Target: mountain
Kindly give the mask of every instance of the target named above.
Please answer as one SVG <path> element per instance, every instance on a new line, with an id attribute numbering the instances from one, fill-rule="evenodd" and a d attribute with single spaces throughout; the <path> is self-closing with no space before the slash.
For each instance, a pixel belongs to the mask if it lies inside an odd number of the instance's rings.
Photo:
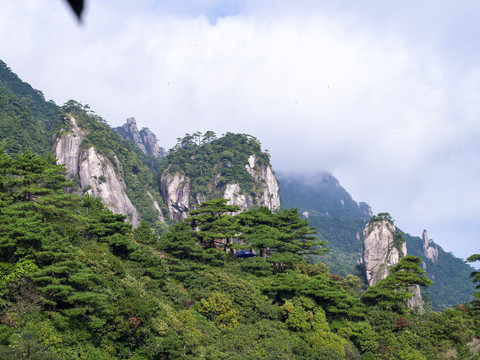
<path id="1" fill-rule="evenodd" d="M 280 174 L 284 202 L 280 201 L 278 183 L 267 152 L 262 151 L 259 140 L 250 135 L 228 133 L 218 139 L 213 132 L 186 134 L 166 156 L 153 153 L 156 137 L 143 135 L 131 117 L 126 129 L 115 131 L 87 106 L 72 100 L 61 106 L 45 101 L 42 94 L 23 82 L 2 63 L 0 74 L 0 216 L 0 359 L 7 359 L 321 359 L 403 359 L 478 358 L 480 338 L 477 304 L 467 304 L 443 309 L 466 298 L 469 267 L 423 235 L 423 239 L 405 235 L 409 253 L 422 257 L 409 257 L 392 230 L 377 238 L 387 254 L 381 258 L 364 256 L 364 264 L 373 259 L 380 267 L 401 257 L 398 263 L 374 278 L 384 278 L 366 290 L 362 253 L 369 254 L 369 237 L 376 233 L 376 225 L 364 225 L 377 220 L 366 203 L 356 203 L 333 175 L 325 173 L 314 176 Z M 445 311 L 419 313 L 406 308 L 412 284 L 428 285 L 429 280 L 421 276 L 421 265 L 436 283 L 430 298 L 434 307 Z M 309 223 L 318 227 L 320 240 L 327 240 L 332 251 L 322 257 L 323 241 L 316 241 Z"/>
<path id="2" fill-rule="evenodd" d="M 166 156 L 166 152 L 164 148 L 163 148 L 158 145 L 158 141 L 156 135 L 147 128 L 143 128 L 139 131 L 134 116 L 126 119 L 127 122 L 121 127 L 113 129 L 118 132 L 126 139 L 134 142 L 137 147 L 145 154 L 152 156 L 156 158 L 162 158 Z"/>
<path id="3" fill-rule="evenodd" d="M 50 152 L 49 146 L 51 143 L 51 138 L 59 123 L 59 107 L 55 105 L 51 100 L 47 102 L 41 92 L 32 88 L 29 84 L 22 81 L 4 62 L 0 60 L 0 107 L 1 111 L 0 122 L 0 147 L 3 147 L 11 153 L 16 153 L 24 151 L 28 149 L 41 154 L 46 154 Z"/>
<path id="4" fill-rule="evenodd" d="M 197 133 L 192 136 L 188 134 L 171 150 L 165 159 L 165 164 L 161 174 L 161 182 L 160 187 L 163 198 L 169 209 L 171 217 L 180 220 L 186 217 L 189 211 L 194 209 L 202 202 L 215 198 L 228 198 L 230 205 L 238 205 L 242 211 L 261 206 L 265 206 L 274 211 L 280 207 L 280 201 L 278 184 L 271 167 L 268 154 L 261 151 L 260 142 L 254 137 L 249 135 L 228 133 L 224 136 L 217 139 L 213 132 L 208 132 L 203 135 Z"/>
<path id="5" fill-rule="evenodd" d="M 313 258 L 312 262 L 321 261 L 327 265 L 332 273 L 344 276 L 348 274 L 354 274 L 362 278 L 367 282 L 365 270 L 361 264 L 363 249 L 363 230 L 373 214 L 366 203 L 356 203 L 333 175 L 326 173 L 311 175 L 277 173 L 280 183 L 280 192 L 282 199 L 282 205 L 286 207 L 296 207 L 309 221 L 311 225 L 317 228 L 320 239 L 325 240 L 331 252 L 320 257 Z M 471 301 L 474 290 L 474 286 L 470 280 L 470 275 L 474 269 L 452 254 L 444 251 L 440 246 L 429 239 L 425 231 L 422 238 L 405 233 L 408 255 L 420 256 L 427 277 L 433 281 L 433 285 L 424 290 L 424 298 L 426 302 L 430 302 L 433 309 L 438 310 Z"/>
<path id="6" fill-rule="evenodd" d="M 343 276 L 352 273 L 363 278 L 362 270 L 358 267 L 363 249 L 362 236 L 363 228 L 373 214 L 367 203 L 358 203 L 354 201 L 349 193 L 343 188 L 335 177 L 328 173 L 306 174 L 282 173 L 277 173 L 280 183 L 280 191 L 283 206 L 297 208 L 307 218 L 311 225 L 317 228 L 320 239 L 327 241 L 328 247 L 333 251 L 313 261 L 321 260 L 330 268 L 331 272 Z"/>
<path id="7" fill-rule="evenodd" d="M 0 145 L 13 155 L 29 150 L 45 155 L 53 154 L 59 163 L 65 163 L 70 178 L 74 184 L 73 192 L 101 198 L 109 209 L 125 216 L 137 227 L 143 219 L 159 234 L 184 218 L 203 201 L 223 197 L 244 210 L 265 206 L 271 210 L 293 207 L 298 208 L 311 225 L 317 228 L 319 239 L 327 241 L 330 252 L 326 255 L 310 257 L 311 262 L 324 262 L 333 274 L 344 276 L 352 274 L 364 279 L 365 273 L 361 263 L 363 247 L 362 231 L 372 214 L 369 204 L 355 201 L 332 174 L 324 173 L 315 175 L 274 173 L 268 153 L 262 151 L 260 141 L 251 135 L 229 133 L 219 138 L 212 132 L 188 134 L 178 140 L 177 145 L 166 154 L 162 151 L 155 136 L 147 129 L 138 130 L 136 120 L 130 117 L 124 126 L 114 130 L 87 106 L 72 100 L 61 107 L 45 99 L 42 93 L 21 80 L 2 61 L 0 68 Z M 428 276 L 436 283 L 426 291 L 434 309 L 440 309 L 468 301 L 474 289 L 468 277 L 472 269 L 431 241 L 406 234 L 408 253 L 421 257 Z"/>

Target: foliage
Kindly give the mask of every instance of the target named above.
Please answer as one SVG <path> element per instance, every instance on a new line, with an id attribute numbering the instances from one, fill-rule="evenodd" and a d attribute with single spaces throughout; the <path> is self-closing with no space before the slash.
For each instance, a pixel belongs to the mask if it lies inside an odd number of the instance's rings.
<path id="1" fill-rule="evenodd" d="M 388 276 L 366 290 L 362 295 L 362 300 L 368 304 L 376 304 L 388 310 L 392 310 L 401 313 L 405 311 L 407 307 L 407 300 L 414 296 L 413 287 L 420 285 L 426 287 L 431 285 L 433 281 L 422 275 L 426 272 L 420 267 L 421 263 L 421 259 L 413 256 L 405 256 L 400 260 L 398 264 L 392 267 Z"/>
<path id="2" fill-rule="evenodd" d="M 261 143 L 254 137 L 247 134 L 241 134 L 227 133 L 218 139 L 213 131 L 208 131 L 203 134 L 197 132 L 192 135 L 187 134 L 182 138 L 178 138 L 176 146 L 170 150 L 165 159 L 164 171 L 171 174 L 184 173 L 190 180 L 190 194 L 196 194 L 208 199 L 221 197 L 224 193 L 228 183 L 237 183 L 243 192 L 255 198 L 260 195 L 261 187 L 247 170 L 245 166 L 248 162 L 251 155 L 255 156 L 257 166 L 270 166 L 270 154 L 261 151 Z M 192 197 L 191 202 L 195 204 L 196 200 Z"/>
<path id="3" fill-rule="evenodd" d="M 362 240 L 356 238 L 369 218 L 368 206 L 355 203 L 332 176 L 327 176 L 315 194 L 328 190 L 315 210 L 295 206 L 275 213 L 263 207 L 239 214 L 222 199 L 206 202 L 186 220 L 173 226 L 160 236 L 150 229 L 157 215 L 146 208 L 142 211 L 145 220 L 134 231 L 124 216 L 108 211 L 100 200 L 87 195 L 80 197 L 66 192 L 72 184 L 65 179 L 65 169 L 50 156 L 38 156 L 48 154 L 54 132 L 69 125 L 53 103 L 45 104 L 42 94 L 23 83 L 1 62 L 0 75 L 0 114 L 1 140 L 7 151 L 0 151 L 0 358 L 7 359 L 416 359 L 460 358 L 473 360 L 479 357 L 480 322 L 478 318 L 478 302 L 467 303 L 438 312 L 428 311 L 424 314 L 407 311 L 404 304 L 412 284 L 428 285 L 418 258 L 405 257 L 386 280 L 365 291 L 358 274 L 349 273 Z M 83 147 L 95 146 L 125 173 L 139 207 L 156 185 L 152 170 L 156 167 L 129 145 L 112 136 L 107 125 L 84 105 L 69 101 L 62 111 L 72 112 L 90 133 Z M 268 164 L 268 154 L 260 152 L 259 142 L 250 136 L 230 134 L 218 140 L 212 132 L 183 137 L 174 151 L 187 162 L 189 156 L 214 155 L 219 188 L 204 187 L 204 193 L 217 191 L 238 176 L 247 192 L 251 176 L 242 178 L 248 156 L 254 153 L 260 163 Z M 437 282 L 448 285 L 449 272 L 460 267 L 455 259 L 440 250 L 438 264 L 423 259 Z M 343 263 L 341 276 L 326 265 L 317 262 L 323 252 L 324 240 L 329 240 L 331 248 L 349 250 L 334 256 Z M 452 281 L 463 285 L 472 269 L 464 264 L 464 271 L 449 275 Z M 262 256 L 241 260 L 233 254 L 240 249 L 249 249 Z M 410 254 L 421 252 L 421 244 L 406 234 Z M 193 164 L 187 171 L 208 173 L 209 159 L 202 164 Z M 183 162 L 172 158 L 168 165 L 171 169 Z M 24 126 L 24 131 L 12 132 L 12 124 Z M 456 294 L 442 294 L 442 298 L 455 299 Z M 308 221 L 299 215 L 307 210 L 309 215 Z M 317 238 L 312 225 L 320 230 Z M 477 270 L 472 279 L 478 284 Z M 316 203 L 312 195 L 309 204 Z"/>
<path id="4" fill-rule="evenodd" d="M 281 185 L 280 190 L 283 206 L 298 208 L 299 213 L 305 213 L 310 224 L 318 230 L 318 238 L 327 242 L 330 252 L 319 256 L 312 256 L 308 258 L 308 262 L 313 264 L 319 262 L 325 263 L 329 268 L 331 273 L 345 277 L 351 274 L 366 281 L 364 271 L 358 264 L 362 256 L 363 247 L 362 234 L 364 227 L 372 215 L 367 204 L 355 202 L 347 191 L 341 187 L 337 180 L 331 174 L 318 174 L 313 176 L 305 173 L 294 174 L 276 173 Z M 434 310 L 440 310 L 473 300 L 474 285 L 469 279 L 469 275 L 474 269 L 462 260 L 443 250 L 438 244 L 432 243 L 438 250 L 439 255 L 435 262 L 425 256 L 423 250 L 423 242 L 421 238 L 404 233 L 407 244 L 408 254 L 420 257 L 426 269 L 426 276 L 435 281 L 430 287 L 422 290 L 422 296 L 426 302 L 426 307 L 430 306 Z"/>
<path id="5" fill-rule="evenodd" d="M 370 218 L 370 222 L 385 221 L 386 221 L 392 224 L 392 226 L 394 222 L 390 214 L 386 212 L 382 212 L 384 213 L 379 213 L 376 215 L 375 215 Z"/>
<path id="6" fill-rule="evenodd" d="M 440 313 L 394 315 L 379 297 L 370 296 L 372 287 L 363 294 L 364 305 L 360 300 L 358 278 L 332 275 L 326 265 L 305 263 L 300 260 L 319 245 L 313 240 L 313 231 L 294 208 L 275 213 L 263 208 L 232 216 L 234 209 L 221 199 L 205 203 L 189 217 L 158 238 L 144 221 L 133 231 L 123 215 L 113 214 L 98 200 L 86 195 L 82 197 L 65 193 L 65 170 L 51 158 L 43 158 L 29 152 L 13 157 L 1 152 L 0 159 L 0 357 L 7 359 L 25 358 L 46 359 L 148 359 L 152 358 L 285 359 L 350 359 L 367 358 L 390 359 L 437 359 L 443 353 L 454 353 L 463 358 L 475 358 L 475 338 L 480 332 L 475 310 L 469 306 L 459 307 Z M 395 267 L 383 286 L 383 290 L 428 283 L 419 271 L 417 258 L 407 256 Z M 241 260 L 231 253 L 242 247 L 263 250 L 265 257 Z M 229 247 L 203 240 L 213 238 L 209 233 L 223 241 L 230 237 Z M 387 301 L 403 301 L 403 294 L 400 299 L 390 296 Z"/>
<path id="7" fill-rule="evenodd" d="M 47 102 L 41 92 L 32 88 L 29 84 L 21 81 L 8 67 L 4 62 L 0 60 L 0 147 L 4 148 L 11 154 L 15 154 L 29 150 L 45 155 L 49 152 L 52 141 L 52 136 L 59 122 L 59 108 L 51 101 Z"/>
<path id="8" fill-rule="evenodd" d="M 474 284 L 476 285 L 476 289 L 480 289 L 480 271 L 476 270 L 472 271 L 471 275 L 470 275 Z M 472 305 L 475 310 L 480 310 L 480 292 L 476 291 L 474 294 L 474 298 L 472 302 Z M 469 262 L 475 262 L 480 260 L 480 254 L 473 254 L 466 260 Z"/>

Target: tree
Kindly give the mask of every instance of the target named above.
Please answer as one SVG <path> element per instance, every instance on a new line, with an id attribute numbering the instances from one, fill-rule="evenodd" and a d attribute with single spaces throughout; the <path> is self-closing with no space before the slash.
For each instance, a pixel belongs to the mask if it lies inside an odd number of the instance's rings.
<path id="1" fill-rule="evenodd" d="M 211 131 L 206 131 L 203 135 L 203 143 L 209 143 L 217 138 L 215 132 Z"/>
<path id="2" fill-rule="evenodd" d="M 378 304 L 380 307 L 402 313 L 407 309 L 407 301 L 414 296 L 413 291 L 414 286 L 419 285 L 425 287 L 430 286 L 433 282 L 425 276 L 425 272 L 421 267 L 421 258 L 413 256 L 406 256 L 400 260 L 398 264 L 394 266 L 390 269 L 390 273 L 387 277 L 368 289 L 362 294 L 361 298 L 364 303 L 371 305 Z"/>
<path id="3" fill-rule="evenodd" d="M 134 231 L 134 240 L 140 244 L 153 245 L 158 241 L 158 237 L 152 230 L 145 221 L 141 220 L 140 224 Z"/>
<path id="4" fill-rule="evenodd" d="M 476 289 L 480 289 L 480 271 L 476 270 L 471 273 L 472 282 L 473 281 L 476 285 Z M 472 301 L 472 305 L 475 310 L 480 310 L 480 291 L 476 291 L 474 294 L 474 300 Z M 480 254 L 473 254 L 466 260 L 469 262 L 473 262 L 480 261 Z"/>
<path id="5" fill-rule="evenodd" d="M 215 325 L 220 328 L 229 328 L 233 327 L 237 325 L 240 318 L 239 312 L 233 307 L 233 303 L 226 295 L 222 293 L 214 292 L 206 299 L 201 299 L 198 311 L 214 322 Z"/>
<path id="6" fill-rule="evenodd" d="M 196 210 L 190 212 L 191 216 L 185 219 L 185 222 L 189 224 L 196 231 L 194 235 L 197 237 L 204 247 L 210 248 L 214 248 L 221 242 L 223 243 L 225 252 L 231 246 L 234 238 L 236 238 L 241 231 L 241 227 L 231 214 L 240 210 L 240 207 L 236 205 L 227 205 L 228 199 L 214 199 L 200 204 Z"/>
<path id="7" fill-rule="evenodd" d="M 384 212 L 382 213 L 378 213 L 375 217 L 375 215 L 370 218 L 370 222 L 381 221 L 387 221 L 392 224 L 394 223 L 394 222 L 391 216 L 388 212 Z"/>
<path id="8" fill-rule="evenodd" d="M 303 260 L 303 256 L 309 254 L 320 254 L 326 251 L 318 247 L 325 245 L 325 242 L 316 240 L 316 230 L 309 225 L 307 220 L 300 219 L 297 209 L 287 209 L 278 213 L 274 213 L 266 207 L 261 207 L 257 210 L 245 211 L 237 216 L 244 232 L 241 237 L 245 243 L 245 247 L 251 247 L 257 249 L 262 257 L 269 257 L 268 261 L 274 264 L 277 271 L 283 271 L 286 269 L 293 269 L 295 265 Z"/>

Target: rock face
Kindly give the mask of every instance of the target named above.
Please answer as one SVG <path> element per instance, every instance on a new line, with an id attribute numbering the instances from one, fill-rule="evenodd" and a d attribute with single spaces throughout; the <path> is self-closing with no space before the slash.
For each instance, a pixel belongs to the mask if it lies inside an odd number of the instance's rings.
<path id="1" fill-rule="evenodd" d="M 386 220 L 369 222 L 365 227 L 363 233 L 363 239 L 364 246 L 363 257 L 363 261 L 365 268 L 367 281 L 370 286 L 374 285 L 388 276 L 390 268 L 398 263 L 400 257 L 406 255 L 406 246 L 405 242 L 400 249 L 394 246 L 394 235 L 396 228 L 392 223 Z"/>
<path id="2" fill-rule="evenodd" d="M 158 158 L 160 157 L 164 157 L 166 156 L 166 152 L 163 147 L 159 147 L 158 142 L 158 138 L 157 140 L 156 135 L 147 128 L 142 128 L 140 131 L 140 136 L 146 150 L 146 153 Z"/>
<path id="3" fill-rule="evenodd" d="M 398 263 L 400 258 L 407 255 L 406 241 L 404 241 L 400 244 L 395 244 L 394 239 L 396 228 L 392 222 L 385 220 L 380 221 L 374 221 L 367 224 L 364 229 L 363 234 L 364 249 L 362 260 L 365 268 L 368 285 L 373 286 L 390 274 L 390 268 Z M 411 287 L 411 291 L 414 295 L 413 298 L 409 299 L 407 303 L 409 308 L 413 309 L 417 307 L 420 312 L 424 312 L 423 305 L 419 284 Z"/>
<path id="4" fill-rule="evenodd" d="M 189 208 L 190 184 L 190 179 L 183 174 L 178 173 L 174 174 L 164 173 L 161 176 L 161 192 L 165 203 L 169 211 L 170 217 L 175 220 L 180 221 L 186 217 L 187 217 Z"/>
<path id="5" fill-rule="evenodd" d="M 166 153 L 165 150 L 158 145 L 158 141 L 154 133 L 151 132 L 148 128 L 144 128 L 139 131 L 134 116 L 126 119 L 127 122 L 122 126 L 125 136 L 128 140 L 132 141 L 140 148 L 143 153 L 156 157 L 165 157 Z"/>
<path id="6" fill-rule="evenodd" d="M 438 249 L 432 246 L 430 246 L 433 240 L 429 240 L 428 235 L 426 230 L 424 230 L 422 235 L 423 243 L 423 253 L 426 258 L 430 259 L 434 263 L 436 263 L 438 258 L 439 253 Z"/>
<path id="7" fill-rule="evenodd" d="M 58 163 L 65 164 L 68 173 L 71 178 L 77 178 L 80 183 L 81 189 L 79 192 L 86 192 L 96 197 L 100 197 L 105 205 L 113 212 L 125 215 L 127 216 L 127 220 L 135 226 L 139 225 L 139 214 L 126 194 L 125 191 L 126 186 L 122 178 L 118 176 L 111 161 L 97 152 L 95 148 L 91 147 L 86 150 L 81 150 L 80 147 L 83 139 L 87 134 L 79 128 L 74 118 L 70 117 L 71 130 L 59 137 L 54 146 L 54 152 Z M 117 159 L 115 159 L 117 168 L 122 168 Z"/>
<path id="8" fill-rule="evenodd" d="M 251 196 L 245 195 L 246 194 L 241 194 L 241 190 L 240 186 L 236 183 L 232 184 L 227 184 L 223 197 L 229 200 L 227 204 L 230 205 L 236 205 L 240 206 L 240 211 L 244 211 L 250 209 L 253 203 Z"/>
<path id="9" fill-rule="evenodd" d="M 252 153 L 248 160 L 248 164 L 245 165 L 246 169 L 255 180 L 264 184 L 263 189 L 263 194 L 260 199 L 259 204 L 267 207 L 271 210 L 277 210 L 280 206 L 280 199 L 278 182 L 274 175 L 272 170 L 270 166 L 256 166 L 256 157 Z"/>
<path id="10" fill-rule="evenodd" d="M 280 206 L 280 199 L 278 183 L 270 166 L 258 166 L 254 155 L 251 155 L 245 167 L 249 173 L 254 179 L 260 190 L 257 197 L 253 197 L 250 193 L 243 192 L 239 183 L 232 182 L 227 184 L 223 192 L 218 195 L 230 200 L 227 204 L 240 206 L 241 212 L 250 209 L 254 206 L 265 206 L 272 210 L 277 210 Z M 179 172 L 172 174 L 167 171 L 163 171 L 161 178 L 161 182 L 160 191 L 170 213 L 170 217 L 177 220 L 181 220 L 188 216 L 188 211 L 195 209 L 201 203 L 208 200 L 204 194 L 193 194 L 191 190 L 190 179 L 184 174 Z M 215 188 L 221 175 L 217 175 L 211 181 L 211 187 Z"/>

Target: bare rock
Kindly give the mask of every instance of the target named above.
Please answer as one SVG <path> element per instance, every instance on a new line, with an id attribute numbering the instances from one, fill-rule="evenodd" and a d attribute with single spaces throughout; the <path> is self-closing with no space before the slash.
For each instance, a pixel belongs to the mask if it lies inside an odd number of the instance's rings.
<path id="1" fill-rule="evenodd" d="M 389 269 L 398 263 L 400 256 L 400 251 L 394 245 L 394 235 L 396 228 L 392 223 L 386 220 L 367 223 L 363 232 L 364 251 L 363 252 L 363 261 L 365 268 L 367 281 L 370 286 L 374 285 L 389 275 Z M 403 253 L 403 255 L 406 255 L 406 245 L 405 248 L 400 249 Z"/>

